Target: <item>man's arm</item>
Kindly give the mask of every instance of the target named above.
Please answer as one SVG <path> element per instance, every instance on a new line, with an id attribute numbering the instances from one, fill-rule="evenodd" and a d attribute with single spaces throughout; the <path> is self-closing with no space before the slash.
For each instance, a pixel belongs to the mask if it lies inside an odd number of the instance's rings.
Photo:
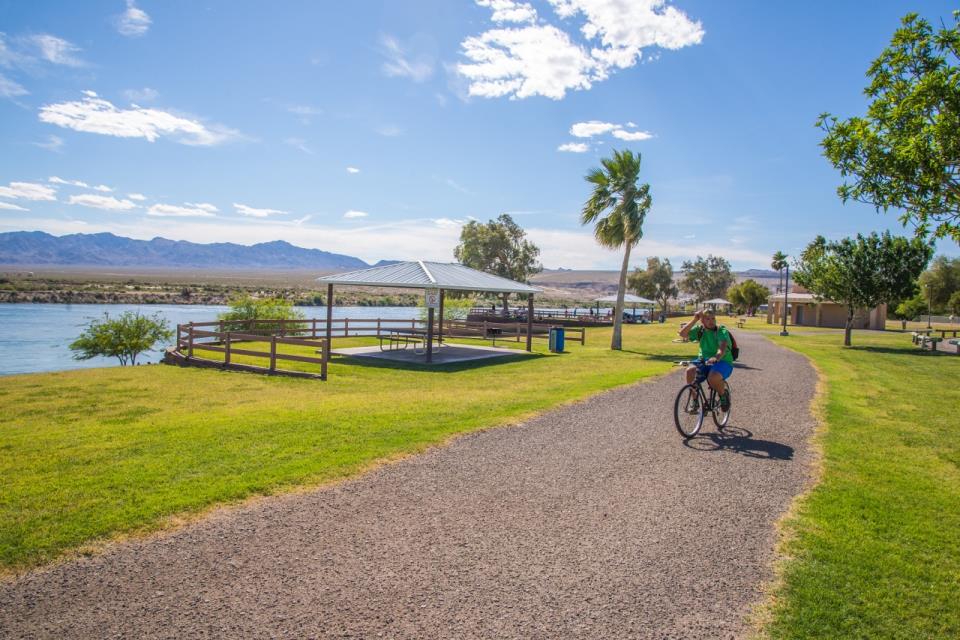
<path id="1" fill-rule="evenodd" d="M 720 340 L 717 353 L 711 358 L 706 361 L 706 364 L 714 364 L 722 359 L 724 356 L 728 347 L 728 342 L 725 340 Z"/>
<path id="2" fill-rule="evenodd" d="M 702 317 L 702 311 L 697 311 L 694 315 L 693 319 L 679 330 L 678 334 L 684 339 L 688 339 L 687 338 L 689 334 L 692 329 Z"/>

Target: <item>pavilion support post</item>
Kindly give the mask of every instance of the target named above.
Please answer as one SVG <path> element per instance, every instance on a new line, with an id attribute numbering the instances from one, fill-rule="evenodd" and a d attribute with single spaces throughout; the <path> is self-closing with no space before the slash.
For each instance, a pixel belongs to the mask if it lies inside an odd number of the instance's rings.
<path id="1" fill-rule="evenodd" d="M 324 353 L 324 360 L 329 360 L 330 348 L 332 341 L 332 315 L 334 296 L 334 285 L 330 282 L 327 289 L 326 306 L 326 317 L 325 336 L 327 347 Z"/>
<path id="2" fill-rule="evenodd" d="M 444 308 L 445 296 L 445 290 L 440 289 L 439 296 L 439 308 L 438 331 L 438 344 L 443 344 L 443 339 Z"/>
<path id="3" fill-rule="evenodd" d="M 434 310 L 431 306 L 428 310 L 426 341 L 426 362 L 431 364 L 432 360 L 433 334 L 434 318 Z"/>
<path id="4" fill-rule="evenodd" d="M 531 292 L 528 297 L 527 327 L 526 344 L 526 351 L 528 352 L 532 351 L 532 332 L 534 308 L 534 296 Z"/>

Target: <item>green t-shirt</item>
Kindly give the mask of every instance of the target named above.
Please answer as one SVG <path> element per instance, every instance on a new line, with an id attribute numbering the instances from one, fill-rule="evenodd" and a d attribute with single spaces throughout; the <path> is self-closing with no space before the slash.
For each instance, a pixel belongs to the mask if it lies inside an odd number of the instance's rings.
<path id="1" fill-rule="evenodd" d="M 691 329 L 689 336 L 690 341 L 699 341 L 699 357 L 705 360 L 715 357 L 719 349 L 719 342 L 725 341 L 727 346 L 722 360 L 733 364 L 732 346 L 733 342 L 727 329 L 722 326 L 718 326 L 716 331 L 706 329 L 701 324 Z"/>

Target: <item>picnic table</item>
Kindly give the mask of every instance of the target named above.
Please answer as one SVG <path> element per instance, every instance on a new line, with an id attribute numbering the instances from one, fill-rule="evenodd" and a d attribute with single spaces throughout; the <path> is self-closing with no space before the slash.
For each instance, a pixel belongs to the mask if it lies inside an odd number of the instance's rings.
<path id="1" fill-rule="evenodd" d="M 929 336 L 933 334 L 938 332 L 941 334 L 940 337 L 945 340 L 947 336 L 946 334 L 951 333 L 952 338 L 957 338 L 959 332 L 960 334 L 960 329 L 935 329 L 932 328 L 928 329 L 921 329 L 914 332 L 914 334 L 923 334 Z"/>
<path id="2" fill-rule="evenodd" d="M 421 355 L 426 353 L 427 329 L 406 328 L 401 329 L 390 329 L 378 336 L 380 344 L 380 351 L 388 351 L 406 349 L 411 346 L 416 354 Z M 438 336 L 433 336 L 436 341 Z"/>
<path id="3" fill-rule="evenodd" d="M 744 328 L 745 325 L 747 321 L 747 317 L 740 317 L 737 319 L 736 326 L 739 328 Z"/>

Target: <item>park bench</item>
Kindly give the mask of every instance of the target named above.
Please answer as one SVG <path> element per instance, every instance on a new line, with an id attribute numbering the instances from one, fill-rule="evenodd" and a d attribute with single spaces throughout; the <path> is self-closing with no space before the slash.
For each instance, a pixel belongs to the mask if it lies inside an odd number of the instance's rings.
<path id="1" fill-rule="evenodd" d="M 739 317 L 737 320 L 736 324 L 737 328 L 744 328 L 745 325 L 747 321 L 747 317 Z"/>
<path id="2" fill-rule="evenodd" d="M 956 349 L 957 356 L 958 355 L 960 355 L 960 339 L 955 338 L 948 341 L 948 344 L 953 345 Z"/>
<path id="3" fill-rule="evenodd" d="M 923 335 L 920 340 L 919 344 L 921 349 L 925 349 L 929 347 L 931 351 L 937 351 L 937 344 L 943 340 L 943 338 L 931 336 Z"/>

